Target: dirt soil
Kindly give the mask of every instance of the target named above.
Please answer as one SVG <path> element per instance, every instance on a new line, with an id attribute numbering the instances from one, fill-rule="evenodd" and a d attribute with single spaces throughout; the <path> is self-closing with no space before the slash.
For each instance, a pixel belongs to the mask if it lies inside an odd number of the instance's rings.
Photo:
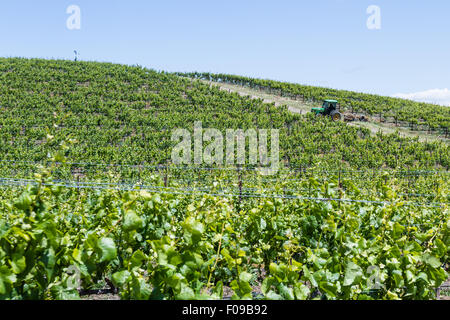
<path id="1" fill-rule="evenodd" d="M 87 295 L 82 297 L 82 300 L 120 300 L 120 296 L 117 294 L 93 294 Z M 261 289 L 262 279 L 267 275 L 263 267 L 261 275 L 256 282 L 256 284 L 252 286 L 252 294 L 254 299 L 259 297 L 259 298 L 263 296 Z M 440 294 L 437 300 L 450 300 L 450 278 L 445 282 L 444 282 L 440 288 Z M 234 293 L 232 289 L 228 286 L 223 286 L 223 300 L 230 300 Z"/>

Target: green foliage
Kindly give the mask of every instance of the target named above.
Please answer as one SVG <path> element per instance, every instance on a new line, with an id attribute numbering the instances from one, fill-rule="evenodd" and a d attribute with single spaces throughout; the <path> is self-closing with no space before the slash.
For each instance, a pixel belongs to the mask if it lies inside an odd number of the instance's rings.
<path id="1" fill-rule="evenodd" d="M 225 135 L 227 129 L 280 129 L 280 160 L 291 166 L 309 167 L 320 163 L 321 167 L 381 168 L 449 168 L 449 144 L 437 142 L 421 143 L 416 140 L 401 138 L 398 134 L 370 136 L 368 130 L 333 122 L 326 118 L 301 115 L 289 112 L 286 106 L 276 106 L 262 101 L 229 93 L 195 80 L 133 66 L 126 66 L 102 63 L 10 58 L 0 58 L 0 150 L 2 160 L 45 161 L 48 153 L 55 154 L 57 162 L 67 156 L 67 162 L 79 164 L 70 166 L 70 172 L 79 172 L 91 178 L 104 171 L 104 167 L 82 165 L 78 163 L 153 164 L 170 162 L 172 147 L 176 144 L 171 139 L 172 129 L 183 128 L 193 131 L 195 121 L 202 121 L 203 128 L 216 128 Z M 12 166 L 0 166 L 0 176 L 10 176 L 12 172 L 28 179 L 35 168 L 17 163 Z M 447 123 L 450 117 L 448 108 L 434 106 L 426 112 L 427 122 L 437 118 L 438 126 Z M 77 142 L 68 150 L 58 150 L 59 143 L 69 137 Z M 264 85 L 293 90 L 297 87 L 286 84 L 261 80 Z M 414 109 L 418 118 L 427 109 L 420 105 L 413 105 L 407 109 Z M 394 104 L 399 113 L 404 111 L 403 102 L 389 101 L 388 105 Z M 260 81 L 228 76 L 229 81 L 242 81 L 252 83 Z M 120 173 L 127 178 L 136 179 L 136 171 L 130 173 L 123 169 Z M 320 88 L 299 89 L 307 97 L 307 92 L 321 92 Z M 360 102 L 375 107 L 382 105 L 374 98 L 375 102 Z M 332 93 L 312 94 L 318 99 Z M 354 93 L 356 101 L 360 100 L 358 94 Z"/>
<path id="2" fill-rule="evenodd" d="M 353 112 L 363 112 L 375 116 L 392 117 L 397 121 L 406 121 L 413 125 L 423 123 L 432 129 L 441 128 L 448 133 L 448 129 L 450 124 L 450 111 L 448 107 L 395 98 L 328 88 L 317 87 L 267 80 L 250 78 L 236 75 L 202 73 L 194 72 L 196 73 L 175 73 L 184 76 L 211 81 L 231 83 L 262 90 L 267 90 L 284 96 L 296 98 L 301 97 L 303 100 L 321 102 L 324 100 L 332 98 L 339 101 L 341 108 L 349 110 Z"/>
<path id="3" fill-rule="evenodd" d="M 184 196 L 169 194 L 153 194 L 146 191 L 136 192 L 101 191 L 61 189 L 57 195 L 45 183 L 50 177 L 44 171 L 35 185 L 24 188 L 20 194 L 15 189 L 2 189 L 0 196 L 0 299 L 79 299 L 79 289 L 91 289 L 106 277 L 118 288 L 121 299 L 222 299 L 226 287 L 233 291 L 232 299 L 434 299 L 436 288 L 448 278 L 447 274 L 450 223 L 447 207 L 408 206 L 400 202 L 391 204 L 354 202 L 346 203 L 280 199 L 253 199 L 245 203 L 237 210 L 233 201 L 217 198 L 210 195 Z M 316 196 L 323 197 L 336 193 L 336 186 L 326 185 Z M 260 293 L 254 291 L 260 286 Z"/>
<path id="4" fill-rule="evenodd" d="M 31 178 L 27 187 L 18 186 L 0 189 L 0 299 L 80 299 L 80 291 L 96 288 L 104 281 L 111 281 L 123 299 L 222 299 L 229 291 L 232 299 L 434 299 L 436 287 L 448 278 L 450 230 L 447 175 L 410 174 L 407 169 L 399 174 L 366 170 L 357 182 L 355 170 L 341 177 L 341 168 L 448 168 L 448 146 L 440 143 L 421 143 L 394 135 L 369 137 L 361 130 L 323 119 L 304 118 L 272 105 L 227 93 L 198 82 L 172 75 L 134 67 L 95 63 L 15 59 L 0 59 L 1 152 L 5 158 L 38 161 L 49 159 L 49 167 L 12 163 L 0 166 L 0 176 Z M 211 174 L 179 171 L 156 173 L 122 167 L 121 171 L 88 165 L 82 166 L 78 162 L 147 163 L 165 162 L 170 156 L 170 130 L 179 127 L 191 128 L 199 118 L 205 127 L 228 128 L 281 128 L 282 159 L 289 164 L 304 166 L 301 172 L 284 171 L 270 178 L 256 174 L 240 177 L 242 197 L 230 199 L 212 195 L 237 191 L 235 172 Z M 145 181 L 151 183 L 154 190 L 175 190 L 186 184 L 194 188 L 196 179 L 204 182 L 211 194 L 143 191 L 108 190 L 106 180 L 133 183 Z M 66 180 L 74 180 L 74 172 L 89 182 L 81 188 L 65 187 Z M 423 201 L 408 199 L 411 192 L 430 193 Z M 331 170 L 340 168 L 332 174 L 308 171 L 305 166 Z M 247 191 L 261 197 L 245 198 Z M 105 190 L 94 190 L 102 182 Z M 173 178 L 182 175 L 186 183 Z"/>

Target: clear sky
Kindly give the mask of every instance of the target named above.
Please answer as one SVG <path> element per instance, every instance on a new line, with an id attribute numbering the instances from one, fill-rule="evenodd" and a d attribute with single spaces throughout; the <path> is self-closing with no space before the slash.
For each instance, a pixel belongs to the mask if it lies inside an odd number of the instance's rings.
<path id="1" fill-rule="evenodd" d="M 0 56 L 7 57 L 13 56 L 74 59 L 73 49 L 80 51 L 80 59 L 143 65 L 157 70 L 176 71 L 201 71 L 235 74 L 388 95 L 403 93 L 414 99 L 426 99 L 441 103 L 450 103 L 450 0 L 309 0 L 271 0 L 182 1 L 168 0 L 161 1 L 145 0 L 19 0 L 9 1 L 3 0 L 0 7 Z M 66 23 L 70 15 L 65 12 L 70 5 L 78 5 L 81 11 L 81 29 L 69 30 Z M 366 23 L 370 15 L 366 11 L 370 5 L 377 5 L 381 10 L 381 29 L 369 30 Z"/>

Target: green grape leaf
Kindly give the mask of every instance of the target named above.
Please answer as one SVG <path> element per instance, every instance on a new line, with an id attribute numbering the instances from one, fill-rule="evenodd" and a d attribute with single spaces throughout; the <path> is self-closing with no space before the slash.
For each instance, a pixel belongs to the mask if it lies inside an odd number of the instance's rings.
<path id="1" fill-rule="evenodd" d="M 99 262 L 105 262 L 110 261 L 116 258 L 117 254 L 117 250 L 113 239 L 109 238 L 101 238 L 98 242 L 98 246 L 100 250 L 101 254 L 101 257 Z"/>

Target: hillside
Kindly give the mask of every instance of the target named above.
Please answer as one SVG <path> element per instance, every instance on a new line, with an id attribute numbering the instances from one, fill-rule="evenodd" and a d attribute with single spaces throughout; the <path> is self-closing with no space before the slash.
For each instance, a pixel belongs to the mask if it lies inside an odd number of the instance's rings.
<path id="1" fill-rule="evenodd" d="M 221 83 L 225 83 L 242 86 L 277 94 L 282 97 L 287 97 L 306 102 L 320 102 L 325 99 L 337 99 L 340 103 L 340 108 L 342 111 L 361 112 L 379 119 L 379 122 L 385 123 L 389 122 L 393 123 L 397 126 L 401 125 L 410 127 L 411 130 L 425 130 L 429 132 L 434 132 L 442 134 L 447 138 L 449 134 L 450 120 L 450 108 L 442 106 L 389 97 L 385 97 L 376 95 L 328 88 L 310 86 L 269 80 L 257 79 L 234 75 L 221 74 L 199 73 L 177 73 L 179 75 Z"/>
<path id="2" fill-rule="evenodd" d="M 184 128 L 193 131 L 194 121 L 202 121 L 203 128 L 232 129 L 246 129 L 252 127 L 263 129 L 280 128 L 280 158 L 289 166 L 313 166 L 318 163 L 325 167 L 378 168 L 383 167 L 400 169 L 411 168 L 449 168 L 449 146 L 438 142 L 421 143 L 416 140 L 402 138 L 396 134 L 371 136 L 368 129 L 351 127 L 343 123 L 334 123 L 326 119 L 306 117 L 289 112 L 288 108 L 223 91 L 218 88 L 211 88 L 206 84 L 166 73 L 161 73 L 136 66 L 124 66 L 105 63 L 17 59 L 1 58 L 0 63 L 0 136 L 1 142 L 0 151 L 4 160 L 26 160 L 37 161 L 46 159 L 49 146 L 45 145 L 47 130 L 60 132 L 59 138 L 69 136 L 78 141 L 68 158 L 72 161 L 137 164 L 146 163 L 166 163 L 170 162 L 171 129 Z"/>
<path id="3" fill-rule="evenodd" d="M 406 137 L 414 139 L 417 138 L 422 142 L 435 141 L 439 140 L 448 143 L 450 142 L 450 135 L 446 134 L 446 129 L 434 130 L 426 125 L 411 127 L 410 123 L 405 121 L 403 122 L 397 120 L 397 124 L 393 118 L 378 117 L 380 115 L 371 115 L 366 112 L 354 112 L 341 106 L 341 112 L 343 112 L 344 117 L 343 121 L 347 121 L 347 125 L 365 128 L 369 129 L 374 136 L 379 132 L 386 134 L 390 134 L 398 132 L 402 137 Z M 206 80 L 201 80 L 212 86 L 217 86 L 226 91 L 238 93 L 243 96 L 249 96 L 255 99 L 261 99 L 267 103 L 275 103 L 276 106 L 286 105 L 291 112 L 295 113 L 306 114 L 311 112 L 311 108 L 320 106 L 321 102 L 312 100 L 306 101 L 298 96 L 280 95 L 281 92 L 263 88 L 253 88 L 248 86 L 244 86 L 227 82 L 218 82 Z M 357 121 L 360 116 L 364 116 L 367 121 Z M 350 115 L 349 121 L 344 119 Z"/>

